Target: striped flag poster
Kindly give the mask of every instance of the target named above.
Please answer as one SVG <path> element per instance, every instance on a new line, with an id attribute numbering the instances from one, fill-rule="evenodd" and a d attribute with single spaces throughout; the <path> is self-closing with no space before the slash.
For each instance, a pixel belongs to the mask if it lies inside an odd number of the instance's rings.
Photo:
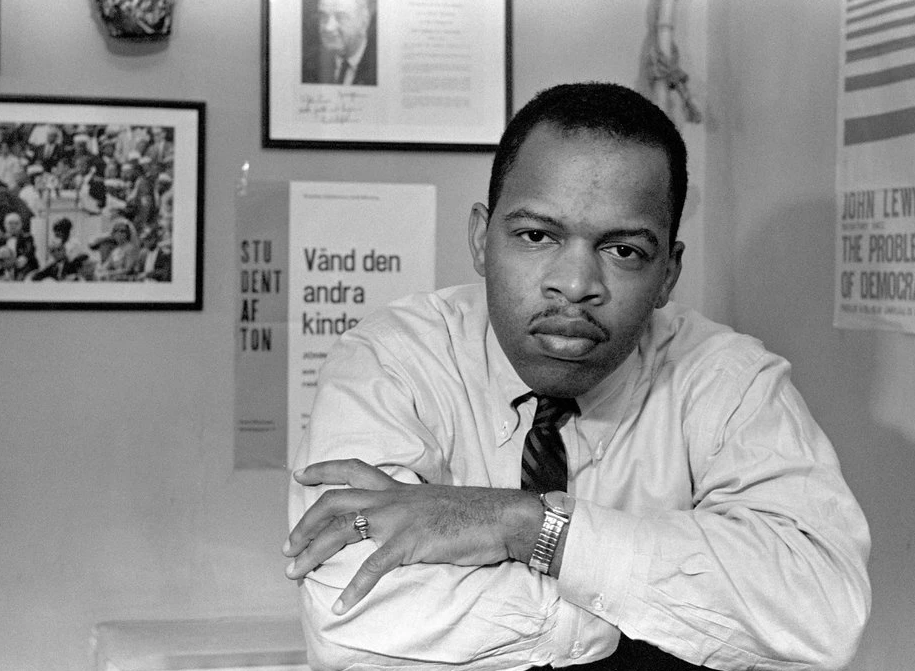
<path id="1" fill-rule="evenodd" d="M 836 259 L 834 325 L 839 328 L 870 329 L 915 332 L 915 0 L 845 0 L 841 29 L 837 127 L 837 194 Z"/>

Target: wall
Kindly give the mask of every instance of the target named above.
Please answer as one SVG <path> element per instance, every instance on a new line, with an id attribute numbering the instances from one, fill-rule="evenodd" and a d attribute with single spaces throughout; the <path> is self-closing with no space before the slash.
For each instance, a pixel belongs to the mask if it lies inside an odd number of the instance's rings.
<path id="1" fill-rule="evenodd" d="M 242 164 L 249 161 L 252 180 L 339 180 L 432 183 L 438 187 L 437 282 L 440 286 L 476 280 L 466 255 L 466 224 L 470 203 L 485 199 L 490 155 L 268 150 L 260 148 L 260 3 L 255 0 L 182 0 L 177 3 L 174 31 L 168 45 L 120 45 L 109 42 L 95 17 L 96 0 L 43 3 L 26 0 L 3 0 L 0 40 L 0 93 L 204 100 L 207 104 L 204 310 L 198 313 L 0 311 L 0 407 L 3 413 L 0 470 L 0 669 L 86 669 L 91 625 L 100 620 L 289 613 L 295 610 L 295 591 L 282 575 L 285 562 L 279 550 L 285 535 L 285 472 L 233 470 L 234 184 Z M 634 84 L 645 23 L 646 1 L 576 0 L 573 12 L 552 0 L 517 0 L 514 4 L 515 103 L 521 104 L 544 85 L 578 79 L 611 79 Z M 697 190 L 684 234 L 698 258 L 702 251 L 701 198 Z M 686 2 L 696 8 L 681 29 L 700 49 L 704 42 L 704 3 Z M 702 264 L 695 264 L 683 276 L 683 299 L 702 302 Z M 703 129 L 688 129 L 694 135 L 696 184 L 702 184 Z M 705 57 L 683 49 L 700 89 Z"/>
<path id="2" fill-rule="evenodd" d="M 794 362 L 794 378 L 812 410 L 837 447 L 846 478 L 857 495 L 871 524 L 873 544 L 870 566 L 874 596 L 873 615 L 852 670 L 859 671 L 903 671 L 911 668 L 915 653 L 915 487 L 911 486 L 915 470 L 915 335 L 832 329 L 836 107 L 841 2 L 773 0 L 763 3 L 746 0 L 714 0 L 710 3 L 708 84 L 711 119 L 709 125 L 706 247 L 707 273 L 717 281 L 708 288 L 711 309 L 740 329 L 761 337 L 768 346 Z"/>
<path id="3" fill-rule="evenodd" d="M 260 3 L 253 0 L 181 0 L 168 47 L 121 47 L 107 42 L 94 17 L 94 0 L 47 3 L 3 0 L 0 39 L 0 93 L 200 99 L 208 103 L 205 308 L 195 314 L 0 312 L 2 437 L 0 441 L 0 669 L 85 669 L 91 623 L 105 619 L 293 612 L 294 593 L 283 577 L 285 474 L 278 471 L 232 471 L 234 180 L 243 161 L 257 178 L 432 182 L 439 188 L 437 282 L 443 285 L 475 279 L 463 255 L 467 207 L 484 196 L 489 155 L 264 150 L 260 148 Z M 836 330 L 831 327 L 834 150 L 839 4 L 825 1 L 680 0 L 682 22 L 677 34 L 693 87 L 707 115 L 703 128 L 686 128 L 694 160 L 691 217 L 683 227 L 688 249 L 678 297 L 757 336 L 795 363 L 795 380 L 839 450 L 846 475 L 868 514 L 875 539 L 871 565 L 875 598 L 873 617 L 853 670 L 902 671 L 915 656 L 915 586 L 913 546 L 915 535 L 915 446 L 913 336 Z M 633 83 L 645 22 L 644 1 L 575 0 L 574 10 L 552 0 L 515 0 L 515 101 L 521 103 L 541 87 L 563 80 L 605 78 Z M 707 76 L 704 51 L 706 10 L 709 36 Z"/>

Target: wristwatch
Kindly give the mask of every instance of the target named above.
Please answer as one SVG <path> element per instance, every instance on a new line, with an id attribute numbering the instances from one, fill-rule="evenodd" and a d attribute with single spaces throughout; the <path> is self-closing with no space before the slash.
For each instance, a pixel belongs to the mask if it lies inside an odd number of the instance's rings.
<path id="1" fill-rule="evenodd" d="M 562 491 L 552 491 L 540 494 L 540 500 L 544 508 L 544 519 L 542 527 L 529 563 L 530 567 L 544 574 L 548 573 L 562 530 L 570 520 L 575 506 L 575 498 Z"/>

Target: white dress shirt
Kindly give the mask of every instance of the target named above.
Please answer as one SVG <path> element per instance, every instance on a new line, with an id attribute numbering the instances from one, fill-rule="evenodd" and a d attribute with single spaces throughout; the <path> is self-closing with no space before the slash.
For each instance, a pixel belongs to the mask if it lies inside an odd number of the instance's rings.
<path id="1" fill-rule="evenodd" d="M 869 611 L 870 591 L 866 568 L 870 540 L 866 520 L 841 475 L 835 452 L 789 379 L 790 365 L 753 339 L 706 320 L 693 311 L 671 304 L 655 312 L 651 325 L 630 357 L 596 388 L 577 399 L 582 413 L 561 428 L 569 460 L 569 491 L 577 498 L 558 581 L 511 561 L 483 568 L 420 564 L 394 569 L 358 606 L 339 617 L 330 608 L 359 565 L 376 547 L 372 539 L 350 545 L 305 578 L 300 589 L 310 663 L 315 668 L 523 669 L 535 664 L 567 665 L 604 658 L 615 650 L 620 630 L 693 663 L 720 669 L 831 669 L 846 664 L 854 652 Z M 324 363 L 310 423 L 293 469 L 321 460 L 358 457 L 403 481 L 518 488 L 524 436 L 532 420 L 535 400 L 515 406 L 512 401 L 529 391 L 508 362 L 488 323 L 483 287 L 474 285 L 409 297 L 368 318 L 343 335 Z M 289 514 L 293 526 L 322 490 L 291 483 Z"/>

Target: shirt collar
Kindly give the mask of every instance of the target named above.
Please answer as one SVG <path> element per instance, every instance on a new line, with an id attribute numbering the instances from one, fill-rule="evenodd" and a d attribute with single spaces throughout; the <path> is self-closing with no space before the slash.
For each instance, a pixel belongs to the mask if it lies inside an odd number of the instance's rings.
<path id="1" fill-rule="evenodd" d="M 516 407 L 516 398 L 531 392 L 530 388 L 520 378 L 501 347 L 491 325 L 487 324 L 485 337 L 486 365 L 489 374 L 490 398 L 496 399 L 492 414 L 494 424 L 494 432 L 499 446 L 506 444 L 517 429 L 520 422 L 520 417 Z"/>
<path id="2" fill-rule="evenodd" d="M 362 59 L 367 47 L 367 40 L 363 40 L 357 50 L 349 57 L 336 56 L 336 64 L 337 68 L 342 67 L 342 62 L 345 61 L 349 64 L 351 70 L 354 72 L 357 68 Z"/>

